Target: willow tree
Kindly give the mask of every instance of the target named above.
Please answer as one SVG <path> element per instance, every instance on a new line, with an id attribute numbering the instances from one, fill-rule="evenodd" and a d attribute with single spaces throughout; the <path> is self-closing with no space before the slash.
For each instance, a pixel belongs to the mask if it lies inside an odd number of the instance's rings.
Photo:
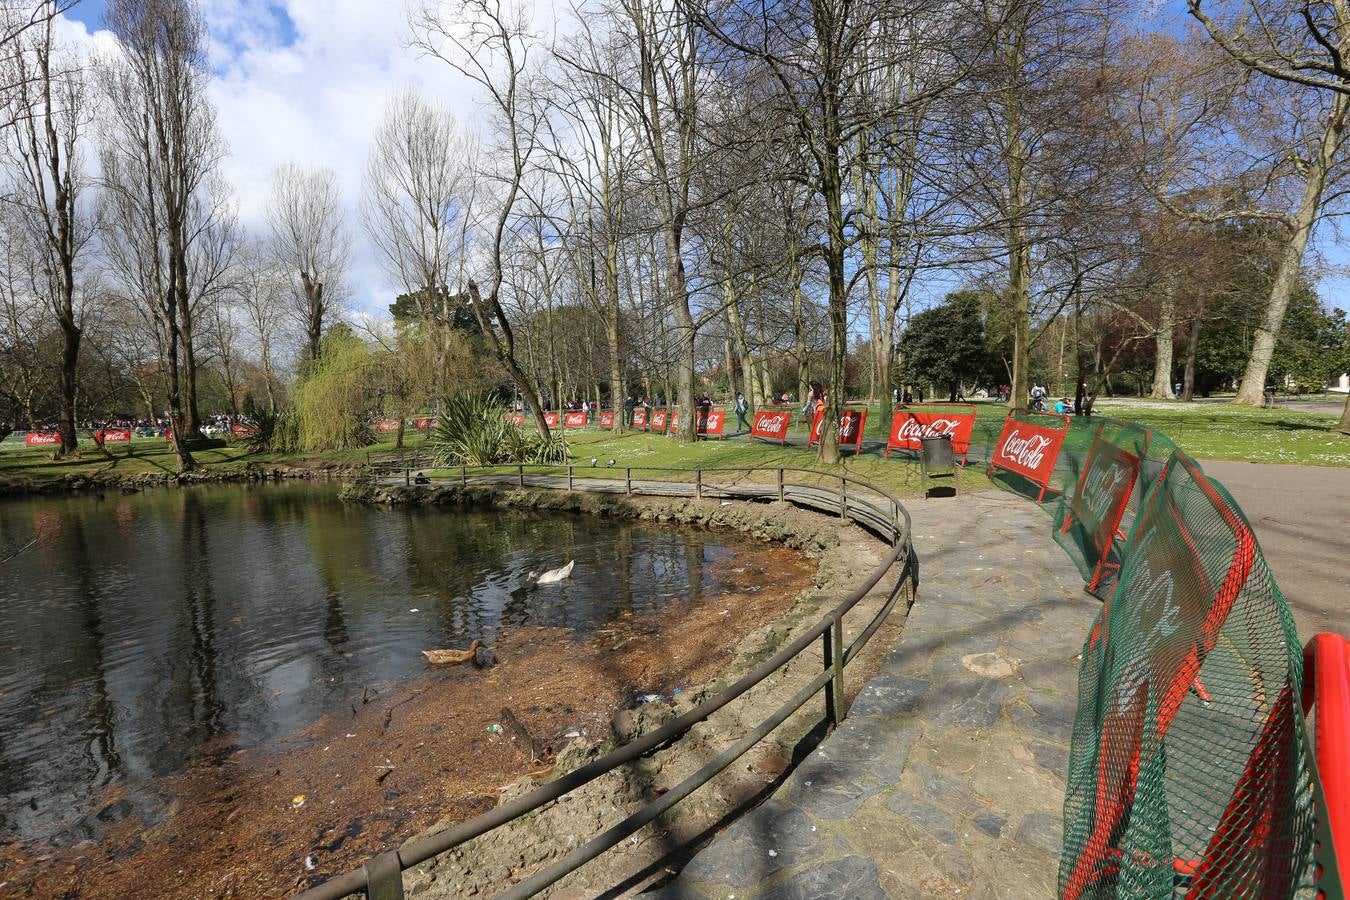
<path id="1" fill-rule="evenodd" d="M 372 443 L 371 413 L 379 406 L 379 392 L 387 367 L 382 353 L 355 335 L 345 326 L 337 326 L 328 331 L 308 371 L 295 389 L 295 407 L 298 424 L 300 449 L 305 452 L 359 449 Z"/>

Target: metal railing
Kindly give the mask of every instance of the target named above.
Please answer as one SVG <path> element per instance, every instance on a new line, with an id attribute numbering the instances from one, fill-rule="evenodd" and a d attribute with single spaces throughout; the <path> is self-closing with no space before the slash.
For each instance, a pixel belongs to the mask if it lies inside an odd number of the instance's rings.
<path id="1" fill-rule="evenodd" d="M 594 467 L 517 465 L 502 467 L 458 467 L 460 484 L 528 486 L 636 495 L 781 501 L 846 518 L 884 539 L 891 548 L 878 566 L 823 618 L 721 692 L 660 727 L 579 768 L 487 812 L 438 833 L 375 856 L 360 867 L 302 893 L 299 900 L 333 900 L 363 891 L 372 900 L 402 900 L 402 872 L 542 807 L 612 771 L 670 743 L 754 687 L 820 640 L 824 668 L 770 715 L 680 783 L 581 846 L 496 895 L 501 900 L 532 897 L 647 825 L 741 757 L 816 695 L 823 692 L 825 721 L 833 728 L 848 715 L 843 673 L 891 613 L 906 584 L 917 590 L 918 575 L 908 512 L 890 493 L 856 478 L 808 469 L 723 468 L 686 470 L 633 467 L 598 469 Z M 843 617 L 882 582 L 898 563 L 901 568 L 886 591 L 886 601 L 846 647 L 844 641 Z M 633 479 L 633 472 L 663 476 Z"/>

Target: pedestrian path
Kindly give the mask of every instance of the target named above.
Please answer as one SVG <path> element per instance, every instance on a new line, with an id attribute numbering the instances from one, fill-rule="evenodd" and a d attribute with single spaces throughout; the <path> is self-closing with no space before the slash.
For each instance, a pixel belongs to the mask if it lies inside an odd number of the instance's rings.
<path id="1" fill-rule="evenodd" d="M 771 798 L 721 833 L 655 896 L 663 898 L 860 898 L 940 897 L 1041 898 L 1055 894 L 1068 749 L 1076 703 L 1076 658 L 1099 604 L 1083 592 L 1080 575 L 1052 539 L 1045 512 L 1010 494 L 984 493 L 951 500 L 907 501 L 920 563 L 920 592 L 898 643 L 855 702 L 845 723 L 797 768 Z"/>

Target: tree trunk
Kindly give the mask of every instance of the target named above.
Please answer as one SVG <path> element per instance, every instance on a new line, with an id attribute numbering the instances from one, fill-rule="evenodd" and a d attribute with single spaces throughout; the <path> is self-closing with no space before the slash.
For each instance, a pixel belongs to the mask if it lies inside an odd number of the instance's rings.
<path id="1" fill-rule="evenodd" d="M 1198 345 L 1201 335 L 1204 310 L 1204 298 L 1202 294 L 1194 314 L 1189 333 L 1183 379 L 1183 389 L 1181 399 L 1188 402 L 1194 399 L 1195 373 L 1198 351 Z"/>
<path id="2" fill-rule="evenodd" d="M 59 318 L 63 341 L 62 352 L 62 364 L 59 376 L 59 385 L 61 408 L 60 412 L 61 454 L 74 453 L 77 448 L 75 403 L 76 395 L 78 367 L 78 357 L 81 339 L 81 332 L 72 319 L 63 315 Z"/>
<path id="3" fill-rule="evenodd" d="M 1155 361 L 1152 388 L 1149 396 L 1153 399 L 1166 400 L 1174 398 L 1172 376 L 1174 349 L 1173 337 L 1175 328 L 1175 300 L 1169 278 L 1169 283 L 1165 286 L 1160 298 L 1159 318 L 1155 335 Z"/>
<path id="4" fill-rule="evenodd" d="M 490 325 L 492 316 L 486 310 L 485 303 L 490 303 L 496 313 L 495 317 L 499 323 L 505 324 L 507 318 L 501 314 L 495 295 L 484 301 L 474 280 L 468 280 L 467 288 L 480 329 L 499 360 L 503 364 L 525 403 L 532 413 L 537 431 L 545 439 L 549 438 L 549 432 L 538 397 L 538 391 L 521 369 L 514 357 L 514 340 L 508 331 L 505 345 Z"/>
<path id="5" fill-rule="evenodd" d="M 1251 354 L 1236 398 L 1233 403 L 1259 407 L 1264 401 L 1264 388 L 1278 337 L 1289 302 L 1296 287 L 1306 246 L 1320 208 L 1323 192 L 1346 126 L 1346 115 L 1350 105 L 1350 96 L 1337 92 L 1334 96 L 1327 126 L 1319 143 L 1318 153 L 1309 163 L 1303 196 L 1298 209 L 1290 220 L 1290 232 L 1279 261 L 1265 313 L 1255 332 Z"/>
<path id="6" fill-rule="evenodd" d="M 307 313 L 305 327 L 307 357 L 312 361 L 316 361 L 319 356 L 323 325 L 323 308 L 322 304 L 323 284 L 313 280 L 307 272 L 300 272 L 305 296 Z"/>
<path id="7" fill-rule="evenodd" d="M 838 464 L 841 460 L 838 439 L 838 425 L 842 412 L 847 350 L 847 286 L 845 268 L 846 241 L 842 200 L 842 177 L 839 167 L 839 145 L 828 133 L 824 141 L 821 171 L 821 191 L 825 202 L 828 243 L 826 253 L 829 286 L 828 309 L 830 332 L 829 382 L 826 386 L 826 403 L 819 441 L 818 462 L 825 464 Z M 837 110 L 826 109 L 823 116 L 827 133 L 837 122 Z"/>
<path id="8" fill-rule="evenodd" d="M 1350 394 L 1348 394 L 1346 403 L 1343 409 L 1337 428 L 1340 433 L 1350 435 Z"/>

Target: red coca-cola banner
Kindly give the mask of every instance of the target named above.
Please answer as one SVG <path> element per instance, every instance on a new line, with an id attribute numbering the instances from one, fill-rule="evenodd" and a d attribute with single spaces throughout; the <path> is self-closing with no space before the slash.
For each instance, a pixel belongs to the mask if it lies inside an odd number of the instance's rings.
<path id="1" fill-rule="evenodd" d="M 854 444 L 856 452 L 860 452 L 863 432 L 867 414 L 867 409 L 845 409 L 841 411 L 838 432 L 838 441 L 840 445 Z M 824 420 L 824 406 L 818 406 L 812 420 L 808 441 L 808 447 L 819 442 Z"/>
<path id="2" fill-rule="evenodd" d="M 632 417 L 632 426 L 635 428 L 640 428 L 645 430 L 648 426 L 647 418 L 648 414 L 646 409 L 642 407 L 638 407 L 634 409 Z"/>
<path id="3" fill-rule="evenodd" d="M 174 434 L 173 429 L 170 427 L 165 429 L 164 435 L 166 442 L 173 442 L 174 438 Z"/>
<path id="4" fill-rule="evenodd" d="M 556 428 L 559 423 L 559 413 L 556 411 L 547 411 L 543 413 L 545 425 L 549 428 Z"/>
<path id="5" fill-rule="evenodd" d="M 438 419 L 435 417 L 418 417 L 413 420 L 415 429 L 421 431 L 426 431 L 438 427 Z"/>
<path id="6" fill-rule="evenodd" d="M 393 419 L 382 419 L 375 422 L 375 431 L 378 433 L 390 433 L 397 432 L 399 428 L 399 420 Z"/>
<path id="7" fill-rule="evenodd" d="M 587 414 L 583 411 L 569 411 L 564 414 L 564 428 L 576 428 L 585 427 L 587 423 Z"/>
<path id="8" fill-rule="evenodd" d="M 1056 460 L 1069 426 L 1068 417 L 1046 414 L 1038 416 L 1048 422 L 1059 418 L 1063 423 L 1058 427 L 1047 427 L 1014 418 L 1015 413 L 1009 413 L 991 457 L 988 471 L 990 475 L 1000 469 L 1017 473 L 1041 487 L 1037 500 L 1042 500 L 1048 488 Z"/>
<path id="9" fill-rule="evenodd" d="M 610 410 L 600 412 L 599 421 L 600 428 L 612 428 L 614 423 L 615 412 Z"/>
<path id="10" fill-rule="evenodd" d="M 894 416 L 883 455 L 888 457 L 891 450 L 920 451 L 922 438 L 947 435 L 951 437 L 954 453 L 964 459 L 968 453 L 976 417 L 974 406 L 960 405 L 949 410 L 925 411 L 897 410 Z"/>
<path id="11" fill-rule="evenodd" d="M 522 412 L 517 412 L 509 415 L 509 420 L 512 425 L 519 427 L 523 427 L 525 423 L 525 414 Z"/>
<path id="12" fill-rule="evenodd" d="M 232 434 L 237 437 L 243 437 L 251 435 L 257 432 L 257 426 L 244 424 L 235 424 L 231 426 Z"/>
<path id="13" fill-rule="evenodd" d="M 657 410 L 652 412 L 650 420 L 650 425 L 651 429 L 659 433 L 664 431 L 666 426 L 668 417 L 666 410 Z"/>
<path id="14" fill-rule="evenodd" d="M 25 440 L 26 446 L 40 446 L 59 445 L 61 441 L 60 432 L 28 432 Z"/>
<path id="15" fill-rule="evenodd" d="M 697 434 L 707 437 L 720 437 L 724 436 L 725 418 L 725 411 L 720 409 L 713 409 L 699 414 L 697 422 Z"/>
<path id="16" fill-rule="evenodd" d="M 114 428 L 112 429 L 103 429 L 93 432 L 97 443 L 129 443 L 132 439 L 132 433 L 130 428 Z"/>
<path id="17" fill-rule="evenodd" d="M 676 410 L 671 412 L 668 422 L 666 434 L 670 435 L 674 435 L 678 432 L 680 411 Z"/>
<path id="18" fill-rule="evenodd" d="M 758 438 L 769 440 L 776 440 L 785 445 L 786 437 L 791 420 L 791 412 L 786 410 L 761 410 L 755 412 L 752 421 L 752 425 L 749 436 L 749 441 Z"/>

